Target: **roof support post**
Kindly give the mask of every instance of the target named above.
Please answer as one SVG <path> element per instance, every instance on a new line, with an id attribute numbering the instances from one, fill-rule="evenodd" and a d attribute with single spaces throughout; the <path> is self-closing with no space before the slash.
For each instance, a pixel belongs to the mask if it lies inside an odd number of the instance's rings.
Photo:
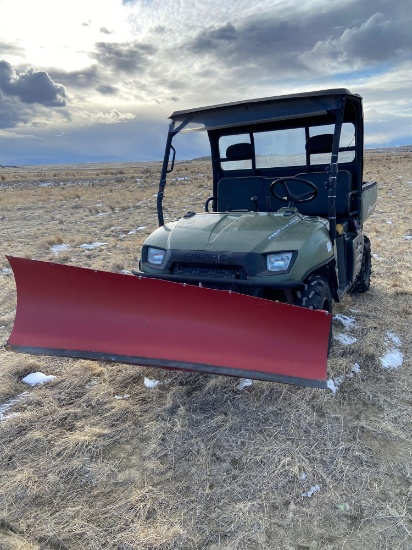
<path id="1" fill-rule="evenodd" d="M 338 158 L 340 137 L 344 114 L 345 102 L 342 97 L 340 108 L 337 110 L 332 149 L 331 163 L 328 169 L 328 215 L 330 227 L 329 232 L 332 245 L 335 245 L 336 233 L 336 191 L 338 168 Z"/>

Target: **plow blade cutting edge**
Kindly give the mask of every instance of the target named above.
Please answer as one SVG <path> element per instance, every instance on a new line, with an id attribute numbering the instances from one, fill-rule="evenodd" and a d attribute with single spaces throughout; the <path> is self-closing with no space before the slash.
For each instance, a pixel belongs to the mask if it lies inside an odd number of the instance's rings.
<path id="1" fill-rule="evenodd" d="M 17 309 L 14 327 L 6 345 L 7 349 L 31 354 L 72 357 L 218 374 L 322 388 L 326 387 L 327 354 L 331 320 L 331 314 L 221 290 L 215 290 L 178 283 L 11 257 L 9 261 L 13 269 L 17 287 Z"/>

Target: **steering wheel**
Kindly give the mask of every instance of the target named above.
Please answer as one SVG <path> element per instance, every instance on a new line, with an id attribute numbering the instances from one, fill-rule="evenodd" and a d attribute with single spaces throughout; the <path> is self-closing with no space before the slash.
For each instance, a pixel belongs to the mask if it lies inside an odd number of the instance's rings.
<path id="1" fill-rule="evenodd" d="M 212 195 L 208 197 L 205 203 L 205 212 L 209 212 L 209 206 L 210 202 L 212 202 L 213 201 L 215 197 Z"/>
<path id="2" fill-rule="evenodd" d="M 294 206 L 295 204 L 299 204 L 311 201 L 318 195 L 318 189 L 311 181 L 298 177 L 290 176 L 292 177 L 287 177 L 279 178 L 273 181 L 270 186 L 270 191 L 273 196 L 283 202 L 287 202 L 289 206 Z M 300 194 L 293 193 L 290 189 L 290 184 L 296 182 L 305 184 L 311 189 Z M 285 196 L 281 196 L 275 189 L 276 185 L 284 189 Z"/>

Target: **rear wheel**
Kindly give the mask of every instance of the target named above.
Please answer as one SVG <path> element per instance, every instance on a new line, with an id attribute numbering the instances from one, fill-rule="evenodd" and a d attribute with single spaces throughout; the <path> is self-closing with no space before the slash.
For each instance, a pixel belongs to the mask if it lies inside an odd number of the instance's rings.
<path id="1" fill-rule="evenodd" d="M 365 292 L 369 289 L 370 285 L 371 269 L 371 248 L 370 241 L 368 237 L 364 236 L 364 246 L 361 269 L 359 273 L 355 283 L 350 293 L 361 293 Z"/>
<path id="2" fill-rule="evenodd" d="M 331 291 L 328 281 L 322 277 L 317 275 L 313 275 L 308 278 L 302 289 L 296 292 L 295 299 L 295 304 L 302 307 L 319 310 L 324 310 L 332 314 L 333 302 Z M 331 326 L 329 335 L 328 350 L 328 356 L 330 352 L 332 340 L 332 324 Z"/>

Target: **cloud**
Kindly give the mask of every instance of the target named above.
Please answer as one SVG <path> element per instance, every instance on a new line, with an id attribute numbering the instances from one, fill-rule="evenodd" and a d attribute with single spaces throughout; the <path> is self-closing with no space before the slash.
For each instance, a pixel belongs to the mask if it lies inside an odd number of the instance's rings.
<path id="1" fill-rule="evenodd" d="M 15 128 L 24 125 L 30 125 L 37 126 L 49 123 L 55 118 L 54 112 L 56 107 L 60 109 L 66 105 L 67 97 L 65 89 L 61 84 L 56 84 L 47 72 L 30 69 L 26 71 L 17 73 L 7 61 L 1 60 L 0 65 L 0 128 L 5 129 Z M 67 120 L 70 115 L 63 109 L 59 116 L 61 122 L 61 116 Z"/>
<path id="2" fill-rule="evenodd" d="M 387 18 L 381 13 L 375 13 L 359 25 L 344 29 L 339 36 L 326 38 L 317 42 L 314 47 L 299 57 L 309 65 L 312 65 L 311 60 L 316 60 L 318 64 L 323 66 L 334 63 L 337 71 L 359 69 L 365 68 L 395 60 L 399 62 L 403 59 L 409 59 L 412 54 L 412 40 L 410 30 L 411 21 L 401 20 L 392 20 Z"/>
<path id="3" fill-rule="evenodd" d="M 9 63 L 5 61 L 0 61 L 0 91 L 6 95 L 18 98 L 21 102 L 29 104 L 37 103 L 49 107 L 61 107 L 65 106 L 67 97 L 64 86 L 55 83 L 45 71 L 36 71 L 32 68 L 23 73 L 17 74 Z"/>
<path id="4" fill-rule="evenodd" d="M 200 53 L 209 51 L 218 50 L 222 47 L 236 43 L 240 37 L 240 34 L 233 24 L 227 23 L 220 27 L 212 27 L 199 33 L 193 42 L 191 49 L 196 53 Z"/>
<path id="5" fill-rule="evenodd" d="M 30 114 L 30 110 L 27 106 L 23 105 L 17 100 L 14 98 L 2 97 L 0 92 L 0 128 L 6 129 L 9 128 L 15 128 L 16 126 L 29 123 L 31 118 Z"/>
<path id="6" fill-rule="evenodd" d="M 30 134 L 26 134 L 5 130 L 0 130 L 0 138 L 6 138 L 7 140 L 14 139 L 19 139 L 17 140 L 26 139 L 30 139 L 35 138 L 35 136 Z"/>
<path id="7" fill-rule="evenodd" d="M 393 113 L 382 110 L 370 109 L 365 109 L 365 147 L 400 146 L 410 144 L 411 136 L 411 116 L 397 115 Z"/>
<path id="8" fill-rule="evenodd" d="M 77 113 L 74 122 L 82 126 L 86 125 L 107 124 L 115 124 L 124 123 L 136 120 L 137 118 L 134 114 L 127 112 L 122 113 L 114 109 L 109 112 L 97 111 L 92 111 L 90 112 L 82 110 Z"/>
<path id="9" fill-rule="evenodd" d="M 69 88 L 80 89 L 94 88 L 95 86 L 99 84 L 102 77 L 99 72 L 97 65 L 92 65 L 92 66 L 82 69 L 74 71 L 66 71 L 56 68 L 52 68 L 48 69 L 48 73 L 54 80 L 58 80 L 62 85 Z"/>
<path id="10" fill-rule="evenodd" d="M 66 129 L 63 135 L 57 135 L 56 129 L 46 128 L 34 129 L 31 139 L 11 139 L 0 134 L 0 164 L 14 165 L 29 164 L 48 164 L 98 162 L 131 162 L 147 160 L 159 160 L 163 155 L 168 125 L 166 121 L 158 122 L 151 120 L 133 120 L 126 124 L 122 123 L 90 125 Z"/>
<path id="11" fill-rule="evenodd" d="M 116 86 L 100 84 L 96 86 L 96 89 L 100 94 L 109 96 L 113 96 L 118 94 L 119 90 Z"/>
<path id="12" fill-rule="evenodd" d="M 410 142 L 411 115 L 410 82 L 412 51 L 412 13 L 409 0 L 376 0 L 369 2 L 354 0 L 306 0 L 260 0 L 254 3 L 249 0 L 211 0 L 207 2 L 164 0 L 116 0 L 116 8 L 110 8 L 77 12 L 81 3 L 69 9 L 74 17 L 65 19 L 65 32 L 56 31 L 51 47 L 46 48 L 38 36 L 33 43 L 29 32 L 8 30 L 9 43 L 0 40 L 0 50 L 14 67 L 4 61 L 0 64 L 0 128 L 16 128 L 27 133 L 44 128 L 43 138 L 56 153 L 60 143 L 76 148 L 76 140 L 86 140 L 85 158 L 92 139 L 110 142 L 109 133 L 132 136 L 134 131 L 143 158 L 149 158 L 147 135 L 153 135 L 152 130 L 143 126 L 165 121 L 180 100 L 179 109 L 322 88 L 345 87 L 364 96 L 369 143 L 387 143 L 398 134 L 403 141 Z M 56 134 L 69 131 L 70 135 L 57 139 L 48 136 L 51 129 Z M 100 154 L 95 147 L 89 158 L 96 158 Z M 123 143 L 126 159 L 129 150 Z M 193 152 L 187 148 L 186 159 Z M 34 63 L 38 70 L 28 69 Z M 61 149 L 67 157 L 69 149 Z M 44 159 L 49 158 L 44 148 Z"/>
<path id="13" fill-rule="evenodd" d="M 9 42 L 4 42 L 0 40 L 0 55 L 22 55 L 23 53 L 23 49 Z"/>
<path id="14" fill-rule="evenodd" d="M 321 74 L 332 74 L 350 70 L 358 70 L 367 66 L 410 58 L 412 54 L 412 35 L 410 31 L 412 20 L 409 9 L 401 16 L 390 6 L 379 0 L 375 3 L 361 3 L 353 0 L 343 3 L 328 4 L 310 12 L 296 9 L 293 17 L 285 18 L 283 13 L 274 9 L 233 22 L 210 25 L 199 32 L 186 46 L 187 50 L 198 57 L 203 58 L 238 75 L 243 68 L 245 80 L 248 70 L 252 70 L 254 75 L 273 74 L 278 79 L 283 77 L 298 76 L 298 71 L 302 76 L 314 72 Z M 406 3 L 396 0 L 392 4 L 403 3 L 406 8 Z M 384 11 L 376 11 L 377 6 Z"/>
<path id="15" fill-rule="evenodd" d="M 369 62 L 380 62 L 395 58 L 410 58 L 412 53 L 412 36 L 410 30 L 411 18 L 394 20 L 386 17 L 380 12 L 373 14 L 363 23 L 359 26 L 355 26 L 351 28 L 345 29 L 337 43 L 349 56 L 354 56 L 359 59 Z"/>
<path id="16" fill-rule="evenodd" d="M 90 55 L 95 58 L 102 67 L 113 70 L 112 71 L 132 74 L 145 68 L 148 64 L 150 59 L 156 53 L 156 49 L 153 45 L 136 42 L 115 43 L 103 42 L 98 42 L 96 45 L 96 51 Z"/>

